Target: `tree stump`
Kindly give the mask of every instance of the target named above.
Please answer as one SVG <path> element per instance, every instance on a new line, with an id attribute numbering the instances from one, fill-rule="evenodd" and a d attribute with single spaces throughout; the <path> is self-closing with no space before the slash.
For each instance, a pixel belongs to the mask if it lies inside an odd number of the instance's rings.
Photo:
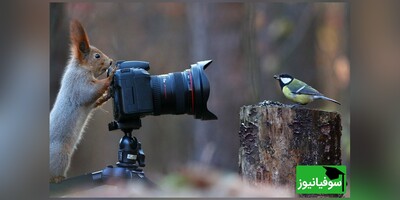
<path id="1" fill-rule="evenodd" d="M 255 185 L 262 183 L 278 186 L 292 187 L 295 193 L 296 181 L 296 165 L 341 165 L 341 151 L 340 147 L 341 135 L 341 118 L 339 113 L 310 109 L 303 106 L 294 107 L 277 102 L 265 101 L 256 105 L 242 106 L 240 112 L 240 120 L 241 122 L 239 134 L 240 139 L 239 158 L 239 174 L 248 182 Z"/>

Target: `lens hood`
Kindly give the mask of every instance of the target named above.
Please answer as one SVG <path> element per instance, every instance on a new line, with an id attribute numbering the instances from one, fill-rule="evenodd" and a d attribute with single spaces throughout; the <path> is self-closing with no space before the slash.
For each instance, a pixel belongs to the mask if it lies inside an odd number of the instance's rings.
<path id="1" fill-rule="evenodd" d="M 212 61 L 213 60 L 207 60 L 205 61 L 200 61 L 196 63 L 191 65 L 191 72 L 193 77 L 194 97 L 195 111 L 194 109 L 195 118 L 205 120 L 213 120 L 217 119 L 217 116 L 207 109 L 207 102 L 209 97 L 210 89 L 210 85 L 207 77 L 204 72 L 205 69 L 209 66 Z"/>

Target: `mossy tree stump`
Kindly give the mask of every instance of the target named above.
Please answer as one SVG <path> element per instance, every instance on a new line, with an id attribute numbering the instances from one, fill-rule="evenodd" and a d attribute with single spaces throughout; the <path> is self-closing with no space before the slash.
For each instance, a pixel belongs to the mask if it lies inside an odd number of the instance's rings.
<path id="1" fill-rule="evenodd" d="M 341 131 L 341 118 L 339 113 L 310 109 L 304 106 L 294 107 L 275 102 L 265 101 L 256 105 L 242 106 L 240 112 L 240 118 L 241 122 L 239 134 L 240 139 L 239 158 L 239 172 L 243 178 L 251 184 L 266 183 L 278 186 L 292 187 L 295 192 L 296 182 L 296 165 L 341 165 L 341 151 L 340 147 Z"/>

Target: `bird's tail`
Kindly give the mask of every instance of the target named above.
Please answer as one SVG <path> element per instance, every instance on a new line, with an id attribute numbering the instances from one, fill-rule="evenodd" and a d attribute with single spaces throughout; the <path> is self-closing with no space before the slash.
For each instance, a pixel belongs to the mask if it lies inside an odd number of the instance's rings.
<path id="1" fill-rule="evenodd" d="M 330 101 L 335 103 L 339 105 L 341 105 L 340 102 L 339 102 L 335 100 L 321 95 L 322 96 L 315 96 L 315 98 L 320 99 L 322 99 Z"/>

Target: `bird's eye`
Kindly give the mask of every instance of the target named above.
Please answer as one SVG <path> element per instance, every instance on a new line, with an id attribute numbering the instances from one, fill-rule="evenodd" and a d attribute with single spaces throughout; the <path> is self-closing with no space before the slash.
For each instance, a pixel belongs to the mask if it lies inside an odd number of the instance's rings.
<path id="1" fill-rule="evenodd" d="M 95 58 L 100 58 L 100 56 L 97 52 L 95 55 Z"/>

